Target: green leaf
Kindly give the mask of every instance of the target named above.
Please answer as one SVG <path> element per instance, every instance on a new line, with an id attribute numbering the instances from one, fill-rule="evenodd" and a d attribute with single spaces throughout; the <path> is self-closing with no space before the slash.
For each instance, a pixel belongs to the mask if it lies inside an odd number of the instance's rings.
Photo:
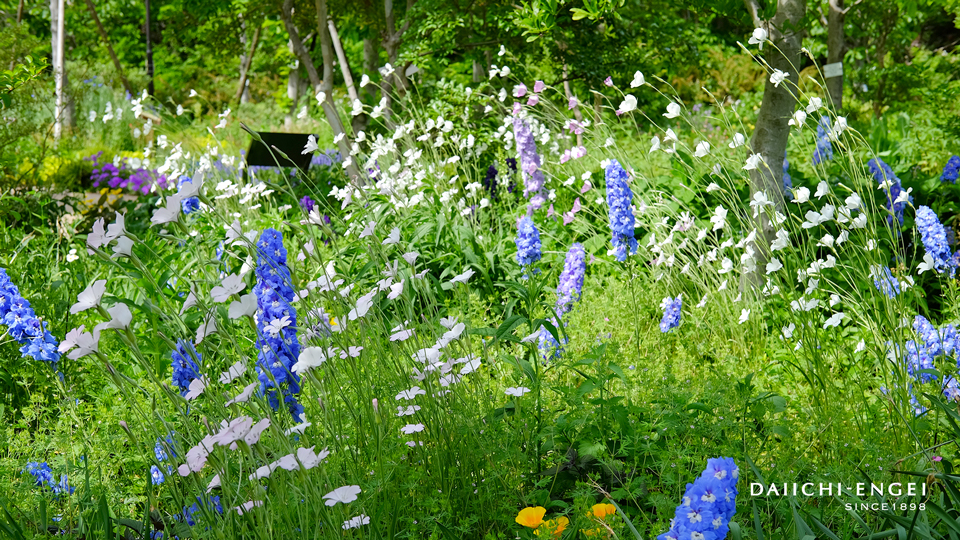
<path id="1" fill-rule="evenodd" d="M 588 17 L 590 14 L 583 9 L 575 8 L 571 8 L 571 12 L 573 13 L 572 18 L 575 21 L 581 20 Z"/>
<path id="2" fill-rule="evenodd" d="M 577 390 L 577 397 L 580 398 L 596 389 L 597 383 L 591 380 L 587 380 L 580 385 Z"/>
<path id="3" fill-rule="evenodd" d="M 778 413 L 782 412 L 786 410 L 786 399 L 779 395 L 773 395 L 767 398 L 773 409 L 773 412 Z"/>
<path id="4" fill-rule="evenodd" d="M 513 315 L 505 320 L 498 328 L 495 335 L 495 340 L 504 340 L 508 335 L 513 338 L 512 333 L 519 325 L 529 322 L 527 318 L 521 315 Z"/>
<path id="5" fill-rule="evenodd" d="M 684 408 L 687 410 L 697 410 L 705 413 L 709 415 L 713 415 L 713 410 L 709 407 L 703 404 L 699 403 L 691 403 Z"/>
<path id="6" fill-rule="evenodd" d="M 612 372 L 623 381 L 626 382 L 627 380 L 625 374 L 621 368 L 616 364 L 612 363 L 607 366 Z"/>

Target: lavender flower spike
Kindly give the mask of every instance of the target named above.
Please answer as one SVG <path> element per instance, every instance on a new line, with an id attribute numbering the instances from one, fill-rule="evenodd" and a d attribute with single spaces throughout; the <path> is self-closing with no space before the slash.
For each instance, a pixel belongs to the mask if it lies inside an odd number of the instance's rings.
<path id="1" fill-rule="evenodd" d="M 574 303 L 580 299 L 586 266 L 585 259 L 585 251 L 581 243 L 573 243 L 566 256 L 563 271 L 560 276 L 557 291 L 557 312 L 562 316 L 571 310 Z"/>
<path id="2" fill-rule="evenodd" d="M 519 117 L 514 117 L 514 130 L 517 147 L 519 153 L 524 182 L 524 196 L 529 199 L 528 210 L 528 216 L 532 216 L 535 211 L 541 208 L 546 201 L 544 190 L 545 179 L 541 170 L 541 160 L 537 150 L 535 139 L 528 123 Z"/>

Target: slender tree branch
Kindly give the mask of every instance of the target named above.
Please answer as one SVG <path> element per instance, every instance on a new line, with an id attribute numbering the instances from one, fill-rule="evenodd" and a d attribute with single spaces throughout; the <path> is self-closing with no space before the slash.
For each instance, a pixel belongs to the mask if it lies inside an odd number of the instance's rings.
<path id="1" fill-rule="evenodd" d="M 750 15 L 752 20 L 755 27 L 762 27 L 764 22 L 759 16 L 761 11 L 759 4 L 757 0 L 744 0 L 745 6 Z"/>

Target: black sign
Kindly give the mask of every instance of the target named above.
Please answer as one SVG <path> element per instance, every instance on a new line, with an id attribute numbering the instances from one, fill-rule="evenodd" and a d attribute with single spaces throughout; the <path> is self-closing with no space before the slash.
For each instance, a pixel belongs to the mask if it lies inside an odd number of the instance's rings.
<path id="1" fill-rule="evenodd" d="M 246 157 L 247 166 L 253 166 L 284 167 L 296 167 L 305 171 L 309 169 L 313 153 L 302 154 L 307 144 L 310 134 L 290 133 L 258 132 L 263 142 L 253 139 Z M 287 156 L 287 158 L 275 151 L 274 147 Z"/>

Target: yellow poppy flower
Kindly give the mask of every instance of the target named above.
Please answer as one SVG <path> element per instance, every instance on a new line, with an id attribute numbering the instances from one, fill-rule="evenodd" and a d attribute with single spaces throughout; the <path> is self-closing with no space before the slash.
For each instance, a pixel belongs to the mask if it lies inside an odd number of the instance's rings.
<path id="1" fill-rule="evenodd" d="M 559 538 L 569 523 L 569 518 L 562 516 L 555 520 L 549 520 L 544 522 L 535 532 L 536 536 L 548 535 L 554 538 Z"/>
<path id="2" fill-rule="evenodd" d="M 593 505 L 592 510 L 593 516 L 598 519 L 602 519 L 606 516 L 616 514 L 616 508 L 613 504 L 601 503 L 599 504 Z"/>
<path id="3" fill-rule="evenodd" d="M 543 507 L 537 506 L 539 507 L 528 507 L 521 510 L 515 519 L 517 523 L 523 526 L 535 529 L 542 524 L 546 509 Z"/>

